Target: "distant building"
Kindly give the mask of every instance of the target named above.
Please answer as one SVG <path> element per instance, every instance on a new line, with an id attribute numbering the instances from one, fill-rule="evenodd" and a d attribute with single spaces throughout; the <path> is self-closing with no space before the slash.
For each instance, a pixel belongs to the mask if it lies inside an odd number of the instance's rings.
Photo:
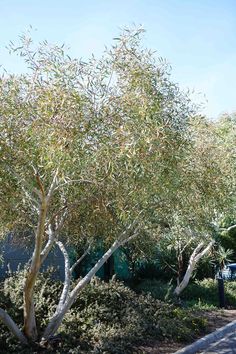
<path id="1" fill-rule="evenodd" d="M 8 270 L 15 272 L 18 269 L 22 269 L 29 260 L 32 255 L 33 250 L 32 247 L 26 245 L 21 243 L 21 244 L 15 242 L 11 234 L 9 234 L 0 244 L 0 254 L 3 258 L 3 262 L 0 266 L 0 280 L 5 278 L 7 274 Z M 55 277 L 60 279 L 64 279 L 64 260 L 63 256 L 58 248 L 52 251 L 45 261 L 43 265 L 43 270 L 52 265 L 55 269 Z"/>
<path id="2" fill-rule="evenodd" d="M 0 254 L 3 259 L 2 265 L 0 262 L 0 280 L 4 279 L 7 275 L 8 271 L 14 272 L 19 269 L 22 269 L 26 263 L 30 260 L 33 250 L 31 246 L 24 243 L 20 243 L 15 241 L 10 233 L 0 244 Z M 97 272 L 97 276 L 107 281 L 115 274 L 119 279 L 126 280 L 132 276 L 129 268 L 129 264 L 125 255 L 121 250 L 117 250 L 108 260 L 101 269 Z M 55 278 L 64 280 L 64 259 L 62 254 L 58 247 L 55 247 L 50 253 L 42 266 L 42 270 L 46 270 L 49 266 L 55 268 Z M 98 247 L 97 249 L 86 256 L 79 266 L 75 269 L 74 276 L 77 277 L 86 275 L 89 270 L 94 266 L 99 258 L 103 256 L 104 250 L 102 247 Z M 75 260 L 75 252 L 71 251 L 69 254 L 72 265 Z"/>

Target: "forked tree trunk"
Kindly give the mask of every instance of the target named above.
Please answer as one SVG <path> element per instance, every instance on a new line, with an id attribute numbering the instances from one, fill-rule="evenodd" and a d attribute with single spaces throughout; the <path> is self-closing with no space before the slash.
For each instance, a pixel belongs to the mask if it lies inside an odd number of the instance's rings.
<path id="1" fill-rule="evenodd" d="M 69 266 L 69 259 L 66 254 L 66 251 L 61 243 L 56 241 L 56 236 L 63 225 L 65 215 L 62 217 L 60 223 L 56 222 L 56 228 L 53 232 L 50 226 L 49 228 L 53 233 L 49 233 L 49 238 L 47 243 L 42 251 L 43 240 L 45 233 L 45 229 L 47 213 L 51 198 L 57 183 L 57 173 L 56 173 L 47 195 L 45 193 L 44 188 L 38 175 L 36 176 L 38 184 L 40 188 L 40 204 L 38 224 L 35 234 L 35 246 L 29 269 L 26 276 L 23 292 L 24 308 L 24 335 L 20 330 L 10 316 L 2 309 L 0 309 L 0 319 L 7 325 L 10 330 L 21 342 L 26 344 L 30 341 L 36 341 L 38 337 L 35 315 L 34 300 L 34 288 L 41 265 L 45 259 L 54 244 L 57 243 L 65 254 L 66 273 L 64 286 L 62 294 L 54 315 L 51 318 L 48 325 L 45 330 L 42 340 L 47 340 L 56 333 L 66 313 L 73 304 L 81 290 L 87 285 L 95 274 L 118 248 L 138 235 L 139 226 L 137 226 L 138 219 L 133 222 L 118 238 L 83 279 L 80 280 L 73 290 L 69 293 L 70 287 L 71 275 L 75 266 L 85 256 L 89 249 L 85 253 L 70 269 Z"/>
<path id="2" fill-rule="evenodd" d="M 99 260 L 83 279 L 80 280 L 76 286 L 71 292 L 67 298 L 64 304 L 59 308 L 58 307 L 53 317 L 49 321 L 49 323 L 44 332 L 43 337 L 44 340 L 49 340 L 51 336 L 53 336 L 61 324 L 64 317 L 66 313 L 70 308 L 73 304 L 81 290 L 90 282 L 93 277 L 115 251 L 120 247 L 122 243 L 116 240 L 106 253 Z"/>
<path id="3" fill-rule="evenodd" d="M 75 301 L 78 295 L 81 291 L 90 281 L 97 272 L 118 248 L 133 239 L 138 235 L 140 228 L 138 224 L 138 219 L 137 219 L 127 227 L 127 228 L 115 241 L 112 245 L 107 251 L 97 262 L 92 269 L 88 272 L 86 276 L 79 281 L 75 287 L 67 296 L 64 303 L 59 303 L 54 314 L 49 321 L 49 323 L 45 330 L 43 334 L 42 340 L 49 340 L 56 332 L 60 326 L 63 320 L 66 313 L 71 307 Z M 64 290 L 67 286 L 66 282 L 70 283 L 70 277 L 65 277 Z M 73 269 L 73 265 L 70 270 L 71 272 Z M 64 254 L 65 251 L 62 250 Z M 67 257 L 65 257 L 66 262 Z"/>
<path id="4" fill-rule="evenodd" d="M 66 289 L 65 294 L 69 294 L 65 297 L 63 292 L 58 305 L 54 314 L 49 321 L 49 323 L 45 330 L 45 331 L 41 340 L 49 340 L 55 333 L 61 324 L 65 315 L 70 308 L 73 304 L 81 290 L 87 285 L 96 273 L 104 264 L 115 251 L 121 246 L 132 239 L 137 236 L 139 228 L 137 227 L 133 233 L 129 237 L 125 238 L 123 236 L 130 232 L 130 226 L 125 232 L 121 234 L 121 237 L 117 239 L 103 256 L 99 260 L 91 270 L 87 274 L 84 278 L 80 280 L 73 290 L 69 293 Z M 28 345 L 28 335 L 24 335 L 12 319 L 4 310 L 0 308 L 0 319 L 7 325 L 10 330 L 19 340 L 21 342 Z M 26 285 L 31 285 L 26 288 L 28 292 L 31 286 L 31 292 L 32 298 L 27 298 L 27 303 L 29 311 L 27 314 L 29 314 L 29 318 L 26 319 L 29 326 L 29 334 L 30 332 L 29 340 L 36 341 L 33 337 L 37 331 L 35 331 L 36 327 L 34 327 L 35 320 L 34 313 L 34 306 L 30 307 L 29 304 L 33 304 L 32 300 L 33 298 L 33 282 Z M 84 254 L 70 269 L 70 275 L 72 274 L 74 267 L 87 253 L 89 248 Z M 70 276 L 65 279 L 68 283 L 68 284 L 64 284 L 65 290 L 70 283 Z M 29 320 L 30 318 L 34 320 L 31 323 Z M 34 282 L 36 280 L 33 278 Z"/>
<path id="5" fill-rule="evenodd" d="M 189 260 L 188 268 L 187 269 L 182 281 L 177 285 L 174 291 L 174 294 L 178 296 L 179 296 L 182 291 L 186 288 L 189 282 L 195 268 L 199 260 L 210 251 L 211 248 L 214 243 L 214 241 L 211 241 L 203 250 L 204 244 L 202 243 L 200 243 L 194 250 Z"/>

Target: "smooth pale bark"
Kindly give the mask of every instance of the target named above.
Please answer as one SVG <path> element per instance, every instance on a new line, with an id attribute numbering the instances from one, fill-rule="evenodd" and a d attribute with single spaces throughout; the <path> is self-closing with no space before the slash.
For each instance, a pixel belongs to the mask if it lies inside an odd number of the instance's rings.
<path id="1" fill-rule="evenodd" d="M 89 252 L 91 248 L 91 246 L 90 245 L 87 249 L 77 261 L 70 267 L 70 262 L 68 253 L 62 242 L 56 242 L 60 249 L 64 257 L 65 269 L 65 276 L 63 289 L 60 298 L 56 311 L 58 313 L 67 299 L 70 289 L 72 274 L 76 266 L 81 263 L 84 258 Z"/>
<path id="2" fill-rule="evenodd" d="M 13 320 L 7 313 L 6 311 L 0 308 L 0 319 L 9 329 L 14 336 L 17 337 L 20 342 L 24 344 L 28 344 L 27 338 L 26 338 L 17 325 Z"/>
<path id="3" fill-rule="evenodd" d="M 60 298 L 56 311 L 59 311 L 61 307 L 62 307 L 66 300 L 70 289 L 71 278 L 70 263 L 69 256 L 67 252 L 65 247 L 64 247 L 63 243 L 58 241 L 59 242 L 56 242 L 60 249 L 64 257 L 65 269 L 65 276 L 63 289 L 61 294 Z"/>
<path id="4" fill-rule="evenodd" d="M 57 240 L 59 233 L 64 224 L 67 214 L 67 210 L 65 210 L 65 211 L 60 219 L 60 221 L 55 225 L 55 229 L 54 230 L 51 223 L 49 223 L 47 232 L 46 232 L 48 235 L 48 240 L 46 244 L 41 253 L 41 265 L 43 264 L 48 255 L 52 249 L 54 245 Z"/>
<path id="5" fill-rule="evenodd" d="M 53 336 L 61 324 L 65 315 L 70 308 L 73 304 L 81 290 L 90 282 L 93 277 L 115 251 L 121 246 L 133 239 L 138 235 L 140 228 L 138 225 L 138 219 L 136 219 L 118 238 L 112 245 L 108 250 L 98 261 L 94 266 L 87 274 L 84 278 L 80 280 L 73 290 L 69 293 L 63 304 L 61 300 L 61 306 L 58 305 L 56 310 L 54 314 L 49 321 L 49 323 L 44 332 L 42 340 L 48 340 L 52 336 Z M 68 293 L 68 280 L 69 278 L 66 274 L 65 279 L 66 285 L 64 282 L 64 288 L 65 286 Z M 65 255 L 66 259 L 65 250 L 62 250 L 63 254 Z M 73 266 L 72 267 L 70 270 L 72 270 Z M 66 272 L 67 275 L 67 269 Z"/>
<path id="6" fill-rule="evenodd" d="M 186 288 L 189 282 L 198 261 L 205 255 L 209 252 L 211 248 L 214 243 L 214 241 L 211 241 L 203 250 L 204 244 L 205 243 L 200 243 L 194 250 L 189 260 L 188 268 L 187 269 L 182 281 L 178 284 L 174 291 L 174 294 L 178 296 L 179 296 L 182 291 Z"/>
<path id="7" fill-rule="evenodd" d="M 40 260 L 41 255 L 43 239 L 44 234 L 45 230 L 45 224 L 47 212 L 47 206 L 46 199 L 42 198 L 39 217 L 37 229 L 35 236 L 35 246 L 30 267 L 25 280 L 23 295 L 24 301 L 24 332 L 27 337 L 33 340 L 37 340 L 37 329 L 35 316 L 34 299 L 34 288 L 39 270 L 41 265 L 41 258 Z"/>
<path id="8" fill-rule="evenodd" d="M 34 296 L 34 288 L 42 261 L 41 256 L 42 250 L 43 240 L 45 233 L 45 229 L 48 206 L 52 197 L 52 196 L 57 184 L 57 180 L 58 170 L 54 176 L 47 195 L 45 193 L 44 187 L 41 181 L 40 177 L 36 172 L 36 179 L 39 189 L 40 205 L 38 222 L 37 227 L 35 234 L 35 243 L 34 250 L 30 266 L 26 276 L 23 292 L 24 308 L 24 332 L 26 337 L 34 341 L 37 340 L 38 335 L 35 315 Z"/>
<path id="9" fill-rule="evenodd" d="M 27 344 L 29 339 L 33 341 L 37 340 L 37 332 L 33 299 L 34 299 L 34 287 L 41 264 L 42 256 L 46 254 L 45 250 L 48 250 L 48 242 L 42 252 L 42 245 L 45 228 L 48 205 L 48 198 L 44 198 L 44 194 L 41 200 L 41 206 L 39 214 L 39 219 L 36 234 L 35 247 L 29 270 L 27 274 L 23 293 L 24 301 L 24 335 L 20 330 L 10 316 L 2 309 L 0 309 L 0 319 L 7 325 L 10 330 L 22 343 Z M 66 313 L 73 304 L 81 290 L 88 284 L 96 273 L 119 247 L 137 236 L 139 231 L 139 227 L 136 227 L 132 233 L 131 228 L 132 226 L 136 225 L 136 222 L 127 228 L 100 259 L 84 278 L 80 280 L 73 290 L 69 294 L 72 273 L 76 265 L 82 261 L 92 246 L 89 246 L 82 256 L 70 267 L 68 254 L 64 246 L 61 242 L 57 242 L 64 256 L 65 262 L 65 281 L 64 286 L 59 303 L 54 314 L 50 320 L 48 325 L 45 330 L 42 340 L 49 340 L 51 336 L 53 336 L 59 327 Z M 50 245 L 56 241 L 54 237 L 49 242 Z"/>
<path id="10" fill-rule="evenodd" d="M 236 225 L 233 225 L 229 227 L 225 230 L 229 232 L 236 229 Z"/>
<path id="11" fill-rule="evenodd" d="M 43 264 L 48 255 L 53 247 L 53 246 L 55 242 L 56 234 L 52 229 L 50 224 L 48 232 L 48 240 L 45 246 L 42 251 L 40 256 L 41 260 L 40 259 L 41 264 Z"/>
<path id="12" fill-rule="evenodd" d="M 50 339 L 51 336 L 53 336 L 61 324 L 64 317 L 66 313 L 70 308 L 73 304 L 81 290 L 88 284 L 96 273 L 103 265 L 109 258 L 120 246 L 124 241 L 121 243 L 120 241 L 116 240 L 104 255 L 99 260 L 83 279 L 81 279 L 75 287 L 70 293 L 67 298 L 65 302 L 62 306 L 57 308 L 56 312 L 50 320 L 48 325 L 45 330 L 43 335 L 43 339 L 46 340 Z"/>

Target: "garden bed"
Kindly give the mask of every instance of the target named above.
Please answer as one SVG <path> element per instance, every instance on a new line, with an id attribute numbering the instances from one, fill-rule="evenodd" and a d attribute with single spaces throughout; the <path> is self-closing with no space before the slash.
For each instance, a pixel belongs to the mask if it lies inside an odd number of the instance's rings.
<path id="1" fill-rule="evenodd" d="M 217 311 L 208 311 L 203 314 L 207 321 L 208 322 L 205 333 L 206 335 L 222 327 L 236 319 L 236 310 L 221 310 Z M 162 341 L 151 341 L 145 345 L 139 347 L 138 349 L 140 353 L 157 354 L 171 354 L 191 343 L 192 342 L 181 343 L 171 340 L 166 340 Z M 202 337 L 200 336 L 195 338 L 196 340 Z"/>

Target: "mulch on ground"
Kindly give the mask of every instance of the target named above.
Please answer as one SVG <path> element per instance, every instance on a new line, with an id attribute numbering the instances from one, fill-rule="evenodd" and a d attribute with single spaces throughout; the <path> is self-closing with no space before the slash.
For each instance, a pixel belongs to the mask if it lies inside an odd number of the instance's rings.
<path id="1" fill-rule="evenodd" d="M 206 335 L 214 331 L 219 328 L 220 328 L 233 321 L 236 320 L 236 310 L 218 310 L 220 311 L 204 312 L 204 316 L 208 321 L 208 323 L 206 331 Z M 145 353 L 152 354 L 173 354 L 178 350 L 192 343 L 188 342 L 189 343 L 180 343 L 172 341 L 166 341 L 155 341 L 151 342 L 144 346 L 139 346 L 140 353 L 147 354 Z M 196 340 L 200 338 L 199 336 Z"/>

